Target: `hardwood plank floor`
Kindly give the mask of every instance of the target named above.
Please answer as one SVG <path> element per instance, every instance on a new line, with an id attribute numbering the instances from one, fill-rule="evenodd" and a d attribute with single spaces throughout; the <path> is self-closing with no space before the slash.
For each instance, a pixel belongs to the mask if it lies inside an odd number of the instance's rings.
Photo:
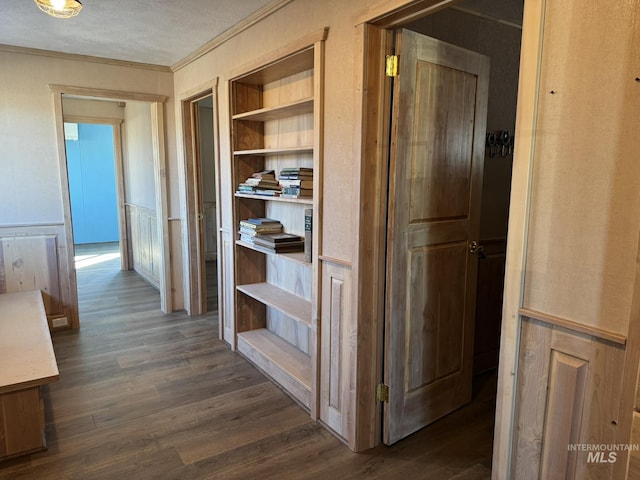
<path id="1" fill-rule="evenodd" d="M 55 333 L 54 342 L 61 380 L 44 389 L 48 451 L 0 463 L 0 479 L 156 479 L 320 479 L 401 478 L 477 480 L 490 478 L 490 466 L 495 390 L 495 374 L 486 374 L 476 379 L 475 399 L 471 404 L 389 448 L 384 446 L 356 455 L 310 417 L 292 400 L 239 355 L 217 339 L 218 326 L 216 312 L 190 318 L 184 312 L 162 315 L 158 292 L 132 272 L 120 272 L 117 256 L 101 263 L 97 257 L 78 270 L 81 331 Z"/>

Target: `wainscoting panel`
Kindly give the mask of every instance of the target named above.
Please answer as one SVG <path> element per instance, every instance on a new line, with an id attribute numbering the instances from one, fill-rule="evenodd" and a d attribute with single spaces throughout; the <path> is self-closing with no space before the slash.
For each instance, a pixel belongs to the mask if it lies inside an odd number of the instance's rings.
<path id="1" fill-rule="evenodd" d="M 126 205 L 127 224 L 129 240 L 129 246 L 130 266 L 147 281 L 158 289 L 160 288 L 160 270 L 161 266 L 160 257 L 160 251 L 158 241 L 158 234 L 156 212 L 151 209 L 131 204 Z"/>
<path id="2" fill-rule="evenodd" d="M 219 316 L 222 327 L 222 339 L 228 343 L 234 351 L 236 349 L 235 342 L 234 313 L 235 312 L 234 299 L 233 242 L 235 235 L 228 231 L 224 230 L 219 233 L 222 245 L 221 251 L 222 257 L 217 264 L 221 271 L 222 284 L 218 287 L 222 289 L 220 297 L 222 300 L 219 310 Z"/>
<path id="3" fill-rule="evenodd" d="M 64 233 L 63 225 L 26 225 L 24 226 L 0 227 L 0 293 L 9 293 L 34 290 L 41 290 L 50 328 L 63 328 L 72 326 L 76 313 L 76 307 L 70 287 L 72 274 L 69 270 L 69 260 Z"/>
<path id="4" fill-rule="evenodd" d="M 355 390 L 356 344 L 356 325 L 351 316 L 351 268 L 323 261 L 322 268 L 321 350 L 320 385 L 320 419 L 345 440 L 350 439 L 353 413 L 351 406 L 351 395 Z"/>
<path id="5" fill-rule="evenodd" d="M 512 469 L 512 477 L 524 480 L 542 478 L 546 480 L 561 479 L 612 478 L 622 465 L 626 465 L 627 453 L 619 450 L 612 458 L 609 451 L 596 451 L 597 446 L 628 443 L 617 435 L 618 411 L 626 345 L 540 320 L 523 317 L 518 375 L 516 422 Z"/>

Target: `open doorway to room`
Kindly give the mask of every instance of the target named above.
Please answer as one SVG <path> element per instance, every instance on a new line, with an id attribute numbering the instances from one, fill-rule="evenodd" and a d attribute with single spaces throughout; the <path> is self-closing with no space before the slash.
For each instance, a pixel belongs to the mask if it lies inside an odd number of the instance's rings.
<path id="1" fill-rule="evenodd" d="M 219 206 L 217 119 L 216 87 L 214 86 L 182 101 L 182 109 L 185 149 L 185 168 L 187 180 L 187 224 L 189 276 L 189 294 L 188 309 L 191 314 L 200 314 L 219 310 L 219 272 L 217 255 L 219 239 Z"/>
<path id="2" fill-rule="evenodd" d="M 470 152 L 481 150 L 480 160 L 484 165 L 482 196 L 477 206 L 480 221 L 472 238 L 461 240 L 448 251 L 442 246 L 454 236 L 455 225 L 431 246 L 425 244 L 407 252 L 412 269 L 411 286 L 419 276 L 429 284 L 429 273 L 437 271 L 440 264 L 453 258 L 459 253 L 460 279 L 470 272 L 476 285 L 464 299 L 466 307 L 458 309 L 460 315 L 474 309 L 471 328 L 466 335 L 458 328 L 448 336 L 437 318 L 447 305 L 449 292 L 439 291 L 438 285 L 418 291 L 406 288 L 407 296 L 427 303 L 402 309 L 402 313 L 416 311 L 418 320 L 396 338 L 411 338 L 401 363 L 413 369 L 410 376 L 389 367 L 394 360 L 389 357 L 390 327 L 380 325 L 379 338 L 385 338 L 385 343 L 378 345 L 381 378 L 391 400 L 382 407 L 380 437 L 390 444 L 427 425 L 429 431 L 436 432 L 439 417 L 460 415 L 468 406 L 460 410 L 439 408 L 449 400 L 439 396 L 435 402 L 419 401 L 420 408 L 433 411 L 417 413 L 412 403 L 404 403 L 408 417 L 389 419 L 390 411 L 406 400 L 393 397 L 394 385 L 408 396 L 446 382 L 449 376 L 460 370 L 464 361 L 468 379 L 474 386 L 471 404 L 478 401 L 478 392 L 484 392 L 483 408 L 475 413 L 493 426 L 496 402 L 487 400 L 495 397 L 502 316 L 502 302 L 513 149 L 519 77 L 519 63 L 524 1 L 508 2 L 500 0 L 463 0 L 443 9 L 442 2 L 419 2 L 404 11 L 381 13 L 380 19 L 368 25 L 366 79 L 376 92 L 366 100 L 372 113 L 376 106 L 385 112 L 383 120 L 374 120 L 381 145 L 397 145 L 399 133 L 393 119 L 398 107 L 422 109 L 444 131 L 451 115 L 458 115 L 461 103 L 444 105 L 447 91 L 456 82 L 447 80 L 441 90 L 417 99 L 418 90 L 413 90 L 414 98 L 400 97 L 396 78 L 377 81 L 373 77 L 382 66 L 379 59 L 385 55 L 398 54 L 400 64 L 407 61 L 406 49 L 414 47 L 414 39 L 403 43 L 401 28 L 412 33 L 407 38 L 429 37 L 434 39 L 436 57 L 441 57 L 440 42 L 488 56 L 491 62 L 485 129 L 470 136 Z M 449 161 L 450 151 L 457 150 L 460 140 L 457 126 L 450 133 L 453 140 L 443 155 L 422 168 L 423 175 L 413 176 L 411 188 L 418 186 L 429 191 L 450 194 L 455 185 L 442 189 L 449 177 L 442 159 Z M 407 204 L 390 188 L 395 170 L 392 156 L 380 147 L 379 162 L 390 163 L 378 169 L 382 190 L 390 192 L 385 202 Z M 388 263 L 378 278 L 387 278 L 383 292 L 387 322 L 393 317 L 393 299 L 388 289 L 396 277 L 407 274 L 407 265 Z M 460 85 L 473 80 L 461 69 L 447 65 L 439 72 L 426 61 L 419 60 L 409 76 L 421 72 L 435 81 L 442 75 L 460 76 Z M 490 469 L 493 427 L 484 425 L 484 437 L 477 431 L 479 442 L 487 446 L 480 468 Z M 429 126 L 429 122 L 418 122 L 418 128 L 406 140 L 412 146 L 408 150 L 415 153 L 418 139 Z M 430 212 L 434 198 L 422 198 L 422 204 L 409 201 L 412 210 L 425 206 L 419 213 Z M 426 233 L 414 232 L 413 217 L 407 222 L 411 239 L 436 234 L 435 226 Z M 393 245 L 393 232 L 388 230 L 379 240 L 388 255 Z M 439 227 L 449 219 L 431 212 Z M 433 295 L 438 296 L 438 308 L 431 310 L 423 305 L 433 304 Z M 385 214 L 382 206 L 377 214 L 382 224 L 386 224 Z M 451 219 L 459 220 L 466 216 L 461 211 L 452 213 Z M 469 332 L 474 332 L 473 349 L 468 349 Z M 388 428 L 403 424 L 393 435 L 388 435 Z M 474 435 L 466 426 L 459 435 Z M 431 178 L 441 178 L 438 185 L 429 185 Z M 415 166 L 419 158 L 402 159 Z M 448 270 L 450 284 L 459 286 Z M 484 148 L 488 138 L 492 146 Z M 474 183 L 469 169 L 469 182 Z M 465 264 L 474 266 L 466 271 Z M 371 154 L 378 147 L 371 146 Z"/>
<path id="3" fill-rule="evenodd" d="M 114 130 L 121 128 L 117 118 L 112 125 L 110 120 L 105 119 L 105 124 L 65 122 L 65 145 L 67 156 L 67 161 L 76 265 L 76 271 L 91 265 L 102 264 L 116 270 L 120 270 L 120 231 L 118 209 L 118 192 L 116 174 L 116 150 L 121 148 L 120 142 L 115 140 Z"/>
<path id="4" fill-rule="evenodd" d="M 73 252 L 78 245 L 78 253 L 88 255 L 77 264 L 70 258 L 69 270 L 77 274 L 71 276 L 71 293 L 74 305 L 78 305 L 78 281 L 85 277 L 79 275 L 84 267 L 93 267 L 103 261 L 114 268 L 115 274 L 122 270 L 133 270 L 160 293 L 160 310 L 168 314 L 172 309 L 165 179 L 161 173 L 165 168 L 163 96 L 89 89 L 78 87 L 51 85 L 57 117 L 57 126 L 67 249 Z M 110 146 L 106 134 L 98 141 L 98 132 L 104 127 L 112 131 Z M 110 246 L 85 253 L 85 245 Z M 77 309 L 70 326 L 77 328 L 80 322 Z M 78 138 L 74 141 L 75 131 L 74 125 L 78 125 Z"/>

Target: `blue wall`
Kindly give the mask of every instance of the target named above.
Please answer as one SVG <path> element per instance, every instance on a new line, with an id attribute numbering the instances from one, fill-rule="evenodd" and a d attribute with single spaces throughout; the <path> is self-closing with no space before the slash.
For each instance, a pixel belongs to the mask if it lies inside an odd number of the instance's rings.
<path id="1" fill-rule="evenodd" d="M 74 240 L 75 244 L 92 243 L 115 242 L 119 241 L 118 228 L 117 205 L 113 137 L 113 127 L 109 125 L 78 124 L 78 141 L 66 140 L 66 148 Z"/>

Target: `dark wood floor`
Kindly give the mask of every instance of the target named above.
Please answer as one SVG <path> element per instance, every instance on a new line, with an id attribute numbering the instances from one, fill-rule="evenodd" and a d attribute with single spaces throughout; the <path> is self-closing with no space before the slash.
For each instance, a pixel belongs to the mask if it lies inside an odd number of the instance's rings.
<path id="1" fill-rule="evenodd" d="M 391 447 L 382 446 L 361 454 L 353 454 L 339 441 L 314 421 L 292 400 L 219 339 L 216 312 L 192 318 L 183 313 L 160 314 L 158 293 L 132 272 L 120 272 L 117 258 L 78 269 L 81 331 L 56 333 L 54 341 L 61 379 L 44 390 L 49 450 L 0 464 L 0 479 L 127 479 L 360 479 L 395 478 L 476 480 L 489 478 L 495 392 L 495 375 L 484 375 L 476 380 L 475 400 L 468 406 Z"/>

